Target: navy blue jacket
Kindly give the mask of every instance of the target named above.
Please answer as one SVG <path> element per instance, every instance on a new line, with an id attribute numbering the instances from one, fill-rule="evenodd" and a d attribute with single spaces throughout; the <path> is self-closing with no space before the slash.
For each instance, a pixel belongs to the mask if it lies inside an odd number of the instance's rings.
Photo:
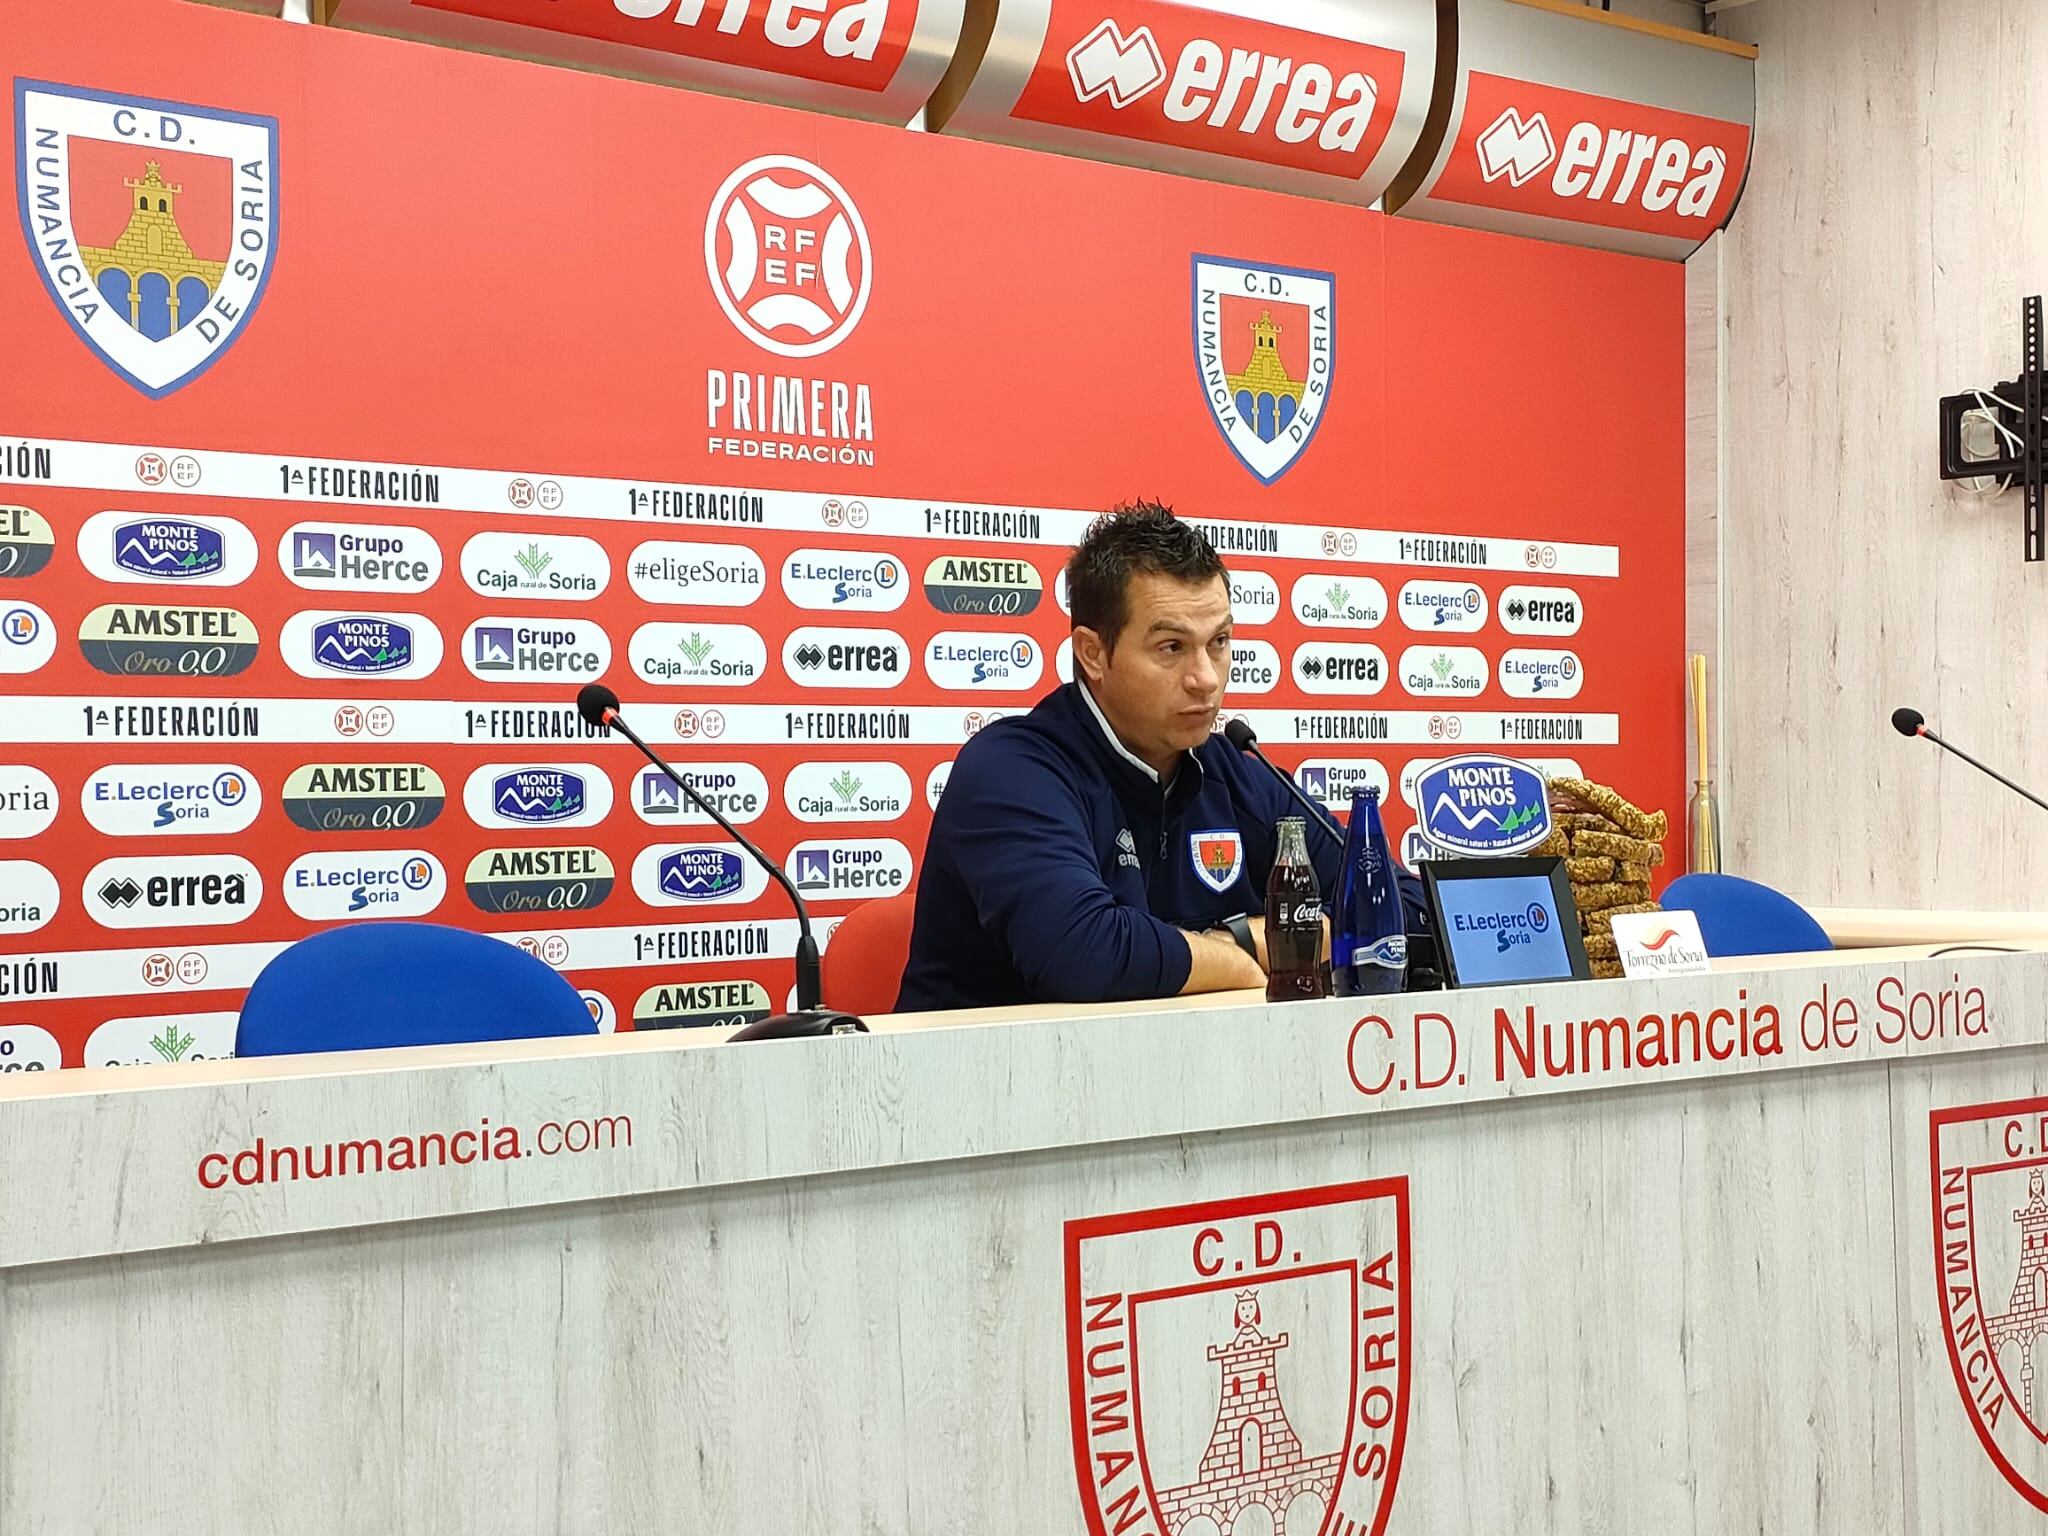
<path id="1" fill-rule="evenodd" d="M 913 1011 L 1044 1001 L 1088 1002 L 1175 996 L 1188 978 L 1192 960 L 1179 930 L 1205 930 L 1236 914 L 1263 914 L 1279 817 L 1305 814 L 1271 773 L 1216 735 L 1190 752 L 1166 788 L 1115 742 L 1076 683 L 1050 693 L 1028 715 L 998 720 L 968 741 L 953 767 L 933 822 L 917 893 L 913 937 L 897 1008 Z M 1306 839 L 1326 901 L 1333 896 L 1343 848 L 1320 822 L 1309 819 Z"/>

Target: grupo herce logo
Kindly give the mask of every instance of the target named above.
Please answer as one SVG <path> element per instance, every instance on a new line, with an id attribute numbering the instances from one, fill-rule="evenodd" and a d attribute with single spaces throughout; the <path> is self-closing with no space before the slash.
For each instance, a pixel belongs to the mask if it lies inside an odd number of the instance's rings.
<path id="1" fill-rule="evenodd" d="M 633 892 L 644 902 L 657 906 L 737 905 L 757 900 L 765 891 L 767 876 L 753 860 L 729 846 L 713 844 L 659 844 L 643 849 L 635 858 L 632 873 Z"/>
<path id="2" fill-rule="evenodd" d="M 422 850 L 309 852 L 293 862 L 285 873 L 283 887 L 287 905 L 299 917 L 316 921 L 368 918 L 408 918 L 424 916 L 438 908 L 446 893 L 446 874 L 438 860 Z"/>
<path id="3" fill-rule="evenodd" d="M 272 117 L 18 78 L 14 88 L 18 197 L 23 232 L 46 291 L 82 342 L 117 374 L 150 398 L 163 398 L 216 363 L 249 326 L 263 298 L 277 248 L 278 125 Z"/>
<path id="4" fill-rule="evenodd" d="M 897 894 L 909 888 L 913 870 L 912 857 L 906 845 L 892 838 L 806 841 L 794 847 L 787 862 L 795 884 L 804 895 L 815 900 L 861 900 Z"/>
<path id="5" fill-rule="evenodd" d="M 54 553 L 55 541 L 54 532 L 47 520 L 35 510 L 25 506 L 0 504 L 0 580 L 19 579 L 34 575 L 47 567 Z"/>
<path id="6" fill-rule="evenodd" d="M 758 820 L 769 803 L 770 793 L 766 777 L 757 766 L 745 763 L 691 763 L 677 770 L 702 799 L 737 825 Z M 710 825 L 713 819 L 702 811 L 663 773 L 651 767 L 640 770 L 634 786 L 634 809 L 641 819 L 652 824 Z"/>
<path id="7" fill-rule="evenodd" d="M 486 617 L 469 625 L 462 642 L 463 661 L 473 676 L 492 683 L 554 683 L 598 677 L 611 665 L 611 643 L 607 633 L 594 621 L 550 617 L 546 621 L 532 622 L 503 617 Z"/>
<path id="8" fill-rule="evenodd" d="M 586 911 L 598 907 L 611 895 L 615 882 L 614 866 L 608 856 L 597 847 L 486 848 L 472 859 L 465 872 L 465 890 L 472 904 L 489 915 L 512 915 Z"/>
<path id="9" fill-rule="evenodd" d="M 1982 1448 L 2020 1497 L 2039 1510 L 2048 1512 L 2048 1390 L 2040 1368 L 2048 1321 L 2048 1097 L 1932 1110 L 1929 1139 L 1932 1168 L 1932 1297 L 1938 1309 L 1955 1386 Z M 1951 1028 L 1983 1030 L 1986 1008 L 1981 990 L 1970 987 L 1951 1005 L 1919 994 L 1928 1030 L 1938 1025 L 1940 1007 L 1953 1008 Z M 1913 1014 L 1891 1013 L 1901 1031 L 1916 1027 Z"/>
<path id="10" fill-rule="evenodd" d="M 249 668 L 258 653 L 259 637 L 253 622 L 238 609 L 112 604 L 93 609 L 80 624 L 79 641 L 82 654 L 95 669 L 118 677 L 213 678 L 233 676 Z"/>
<path id="11" fill-rule="evenodd" d="M 293 826 L 319 833 L 416 830 L 435 822 L 446 804 L 446 788 L 439 774 L 428 765 L 417 763 L 313 763 L 301 765 L 289 775 L 280 798 L 284 809 Z"/>
<path id="12" fill-rule="evenodd" d="M 254 573 L 258 558 L 255 538 L 244 525 L 234 519 L 213 517 L 156 516 L 118 510 L 96 513 L 81 525 L 78 542 L 81 564 L 102 581 L 213 587 L 239 585 Z"/>
<path id="13" fill-rule="evenodd" d="M 1335 368 L 1334 275 L 1330 272 L 1266 265 L 1197 254 L 1192 260 L 1193 333 L 1199 385 L 1213 421 L 1238 461 L 1262 483 L 1271 484 L 1295 464 L 1308 449 L 1325 414 Z"/>
<path id="14" fill-rule="evenodd" d="M 584 763 L 543 765 L 494 763 L 481 765 L 469 775 L 464 788 L 464 806 L 472 822 L 484 827 L 583 827 L 603 822 L 614 802 L 611 781 L 594 765 Z"/>
<path id="15" fill-rule="evenodd" d="M 281 645 L 286 662 L 299 675 L 314 678 L 337 675 L 383 682 L 427 677 L 438 668 L 442 659 L 442 641 L 438 629 L 425 617 L 410 613 L 309 611 L 295 614 L 285 623 Z"/>
<path id="16" fill-rule="evenodd" d="M 223 926 L 241 922 L 257 908 L 263 892 L 262 876 L 250 862 L 238 856 L 214 854 L 191 856 L 144 856 L 111 858 L 98 863 L 85 877 L 82 894 L 88 914 L 102 927 Z"/>
<path id="17" fill-rule="evenodd" d="M 1412 1376 L 1411 1271 L 1407 1179 L 1396 1178 L 1067 1221 L 1064 1233 L 1065 1329 L 1071 1425 L 1079 1490 L 1092 1536 L 1140 1527 L 1148 1531 L 1383 1532 L 1402 1466 Z"/>
<path id="18" fill-rule="evenodd" d="M 279 544 L 278 561 L 287 578 L 302 588 L 415 594 L 434 585 L 441 575 L 442 555 L 437 542 L 423 530 L 409 526 L 302 522 L 288 529 Z"/>
<path id="19" fill-rule="evenodd" d="M 795 156 L 769 155 L 746 162 L 728 176 L 711 201 L 705 229 L 705 257 L 712 290 L 722 310 L 737 329 L 758 347 L 785 357 L 810 358 L 831 351 L 853 333 L 865 311 L 872 287 L 873 265 L 867 230 L 849 193 L 822 168 Z"/>
<path id="20" fill-rule="evenodd" d="M 92 772 L 81 790 L 81 807 L 88 822 L 100 833 L 111 836 L 207 835 L 241 833 L 254 823 L 263 799 L 259 784 L 244 768 L 227 764 L 108 765 Z"/>

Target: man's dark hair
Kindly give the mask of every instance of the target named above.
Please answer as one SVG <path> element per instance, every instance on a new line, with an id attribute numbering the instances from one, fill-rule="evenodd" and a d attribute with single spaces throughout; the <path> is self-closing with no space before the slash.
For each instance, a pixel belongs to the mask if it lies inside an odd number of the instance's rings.
<path id="1" fill-rule="evenodd" d="M 1224 563 L 1201 530 L 1178 519 L 1170 507 L 1147 500 L 1121 504 L 1092 523 L 1065 566 L 1072 626 L 1093 629 L 1111 650 L 1129 618 L 1129 584 L 1134 575 L 1156 573 L 1190 584 L 1204 584 L 1226 573 Z"/>

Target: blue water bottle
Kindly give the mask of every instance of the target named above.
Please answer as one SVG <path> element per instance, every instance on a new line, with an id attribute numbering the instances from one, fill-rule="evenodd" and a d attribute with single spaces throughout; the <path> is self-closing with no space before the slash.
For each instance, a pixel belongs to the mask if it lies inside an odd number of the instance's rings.
<path id="1" fill-rule="evenodd" d="M 1379 810 L 1379 790 L 1367 787 L 1354 795 L 1332 926 L 1332 980 L 1337 996 L 1360 996 L 1401 992 L 1405 983 L 1407 949 L 1402 906 Z"/>

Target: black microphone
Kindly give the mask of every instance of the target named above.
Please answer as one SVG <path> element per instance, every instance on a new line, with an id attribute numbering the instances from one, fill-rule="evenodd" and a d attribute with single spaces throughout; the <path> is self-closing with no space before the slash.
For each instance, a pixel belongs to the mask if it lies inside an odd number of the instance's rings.
<path id="1" fill-rule="evenodd" d="M 1926 726 L 1924 717 L 1920 712 L 1909 707 L 1900 707 L 1892 712 L 1891 723 L 1900 734 L 1909 737 L 1922 737 L 1951 753 L 2041 808 L 2048 809 L 2048 803 L 1958 748 L 1948 743 Z"/>
<path id="2" fill-rule="evenodd" d="M 601 683 L 589 683 L 580 690 L 576 703 L 582 718 L 590 726 L 614 730 L 624 736 L 686 796 L 692 805 L 710 817 L 784 889 L 793 904 L 801 928 L 795 955 L 797 1012 L 770 1016 L 738 1030 L 729 1038 L 735 1041 L 790 1038 L 866 1032 L 865 1024 L 854 1016 L 821 1007 L 821 964 L 807 904 L 782 867 L 763 852 L 649 745 L 622 718 L 617 694 Z"/>
<path id="3" fill-rule="evenodd" d="M 1243 718 L 1232 718 L 1226 724 L 1223 733 L 1227 742 L 1235 749 L 1253 756 L 1284 784 L 1292 796 L 1332 833 L 1341 847 L 1346 842 L 1346 832 L 1330 812 L 1306 795 L 1291 776 L 1271 761 L 1260 748 L 1253 728 Z"/>

